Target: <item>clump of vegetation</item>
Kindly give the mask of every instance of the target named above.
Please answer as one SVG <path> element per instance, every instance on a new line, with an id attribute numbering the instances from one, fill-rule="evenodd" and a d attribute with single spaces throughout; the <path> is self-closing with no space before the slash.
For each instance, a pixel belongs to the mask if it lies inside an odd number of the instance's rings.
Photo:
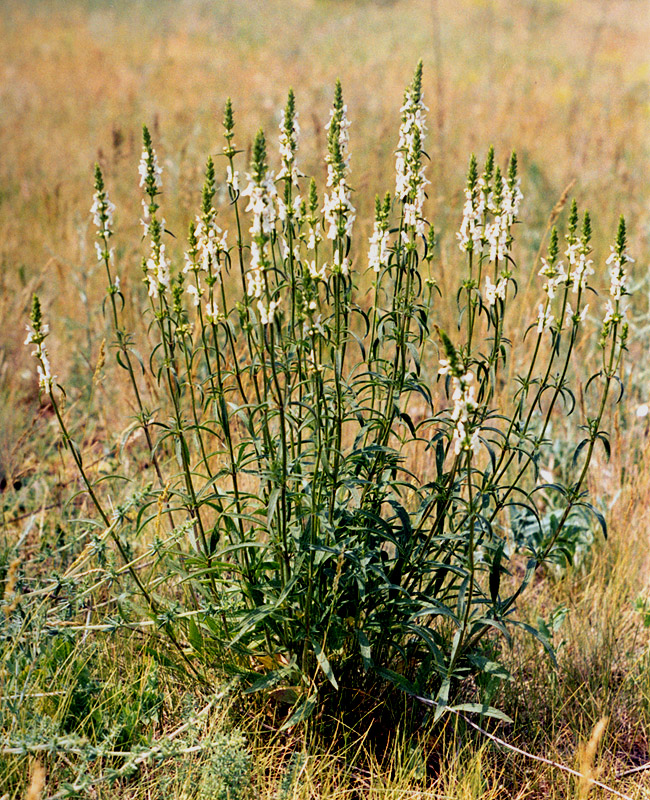
<path id="1" fill-rule="evenodd" d="M 247 749 L 244 737 L 240 733 L 220 734 L 219 740 L 214 743 L 214 752 L 211 759 L 203 765 L 199 788 L 198 797 L 202 800 L 242 800 L 247 797 L 250 789 L 251 763 L 251 755 Z"/>
<path id="2" fill-rule="evenodd" d="M 610 446 L 602 422 L 627 342 L 628 263 L 626 229 L 622 217 L 610 256 L 607 300 L 591 325 L 586 302 L 592 287 L 591 218 L 572 204 L 564 239 L 552 228 L 536 307 L 513 312 L 519 285 L 514 246 L 522 196 L 514 153 L 503 171 L 491 148 L 482 167 L 471 157 L 458 242 L 458 285 L 447 297 L 437 283 L 434 227 L 426 218 L 426 119 L 420 62 L 404 97 L 396 154 L 394 188 L 378 199 L 367 253 L 354 249 L 355 197 L 349 170 L 349 122 L 341 85 L 337 83 L 327 131 L 327 184 L 323 194 L 300 173 L 298 111 L 291 91 L 279 125 L 280 170 L 271 171 L 265 133 L 257 133 L 246 177 L 238 174 L 234 114 L 229 100 L 224 117 L 226 187 L 236 222 L 234 236 L 218 225 L 216 166 L 208 158 L 200 211 L 190 224 L 184 266 L 174 265 L 168 255 L 161 165 L 146 127 L 139 170 L 147 253 L 141 260 L 152 346 L 143 359 L 121 317 L 122 291 L 112 242 L 114 209 L 98 166 L 93 207 L 98 262 L 105 268 L 116 358 L 126 374 L 156 480 L 145 484 L 138 472 L 92 480 L 66 422 L 63 391 L 52 374 L 45 344 L 48 331 L 35 296 L 28 339 L 39 362 L 39 378 L 98 516 L 99 540 L 111 539 L 130 578 L 128 600 L 117 604 L 112 626 L 154 624 L 170 646 L 170 656 L 200 682 L 210 682 L 209 673 L 238 678 L 247 692 L 277 697 L 287 710 L 281 724 L 288 729 L 327 707 L 328 697 L 389 683 L 434 700 L 436 721 L 448 708 L 503 718 L 502 712 L 465 688 L 468 676 L 508 677 L 498 658 L 498 640 L 519 625 L 551 648 L 544 634 L 517 618 L 517 601 L 547 559 L 567 562 L 566 534 L 586 510 L 605 528 L 604 519 L 586 497 L 585 482 L 596 445 Z M 586 387 L 584 402 L 590 404 L 573 457 L 575 471 L 567 485 L 540 480 L 540 469 L 550 451 L 549 426 L 558 413 L 571 417 L 577 403 L 572 363 L 577 343 L 595 335 L 601 361 Z M 440 327 L 452 307 L 458 312 L 453 330 Z M 138 490 L 126 499 L 120 488 L 125 479 Z M 109 583 L 113 568 L 98 571 L 99 585 Z"/>

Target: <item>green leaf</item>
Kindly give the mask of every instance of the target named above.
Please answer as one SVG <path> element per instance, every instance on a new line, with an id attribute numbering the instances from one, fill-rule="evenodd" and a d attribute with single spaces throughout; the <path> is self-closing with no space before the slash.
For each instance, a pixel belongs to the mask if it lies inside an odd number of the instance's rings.
<path id="1" fill-rule="evenodd" d="M 336 691 L 339 687 L 330 664 L 319 642 L 315 640 L 312 640 L 313 649 L 319 666 L 330 682 Z"/>
<path id="2" fill-rule="evenodd" d="M 285 731 L 304 721 L 310 717 L 316 707 L 317 695 L 315 692 L 303 702 L 291 715 L 285 722 L 280 729 L 280 731 Z"/>
<path id="3" fill-rule="evenodd" d="M 393 684 L 407 693 L 412 695 L 416 694 L 413 684 L 404 676 L 388 668 L 380 667 L 375 667 L 375 672 L 381 677 Z"/>
<path id="4" fill-rule="evenodd" d="M 364 669 L 366 671 L 371 668 L 372 664 L 371 647 L 368 639 L 364 632 L 359 629 L 356 633 L 358 641 Z"/>
<path id="5" fill-rule="evenodd" d="M 448 706 L 448 702 L 450 687 L 450 678 L 446 677 L 443 681 L 435 701 L 436 705 L 436 708 L 434 716 L 434 722 L 438 721 L 441 718 Z"/>
<path id="6" fill-rule="evenodd" d="M 591 503 L 584 501 L 578 504 L 576 504 L 587 508 L 595 516 L 602 530 L 604 538 L 607 539 L 608 535 L 607 524 L 604 515 L 595 508 Z"/>
<path id="7" fill-rule="evenodd" d="M 465 703 L 458 705 L 449 707 L 449 710 L 453 712 L 476 713 L 480 714 L 482 716 L 495 718 L 505 722 L 512 723 L 514 722 L 508 715 L 501 711 L 488 705 L 475 703 Z"/>
<path id="8" fill-rule="evenodd" d="M 495 553 L 491 567 L 489 579 L 489 585 L 491 600 L 496 605 L 498 601 L 499 591 L 502 571 L 500 565 L 505 543 L 503 539 L 499 544 Z"/>
<path id="9" fill-rule="evenodd" d="M 273 490 L 270 495 L 268 503 L 267 516 L 267 525 L 270 529 L 277 506 L 277 502 L 280 495 L 280 488 L 276 486 Z"/>
<path id="10" fill-rule="evenodd" d="M 513 679 L 507 669 L 497 662 L 490 660 L 485 657 L 478 654 L 468 654 L 468 661 L 484 673 L 490 674 L 505 680 L 512 681 Z"/>
<path id="11" fill-rule="evenodd" d="M 200 653 L 203 649 L 203 638 L 199 630 L 193 617 L 190 617 L 188 627 L 188 639 L 194 650 Z"/>

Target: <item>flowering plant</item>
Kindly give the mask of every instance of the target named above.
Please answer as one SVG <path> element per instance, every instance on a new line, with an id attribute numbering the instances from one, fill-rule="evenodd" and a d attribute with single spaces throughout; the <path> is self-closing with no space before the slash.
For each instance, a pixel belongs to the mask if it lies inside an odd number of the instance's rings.
<path id="1" fill-rule="evenodd" d="M 264 132 L 255 136 L 250 167 L 243 180 L 235 167 L 234 120 L 230 100 L 225 109 L 225 180 L 236 222 L 234 240 L 217 224 L 215 163 L 208 158 L 200 213 L 190 224 L 184 268 L 176 269 L 166 251 L 159 203 L 163 174 L 146 127 L 140 168 L 147 252 L 142 264 L 157 343 L 148 362 L 160 389 L 157 413 L 145 406 L 146 387 L 134 369 L 132 339 L 122 328 L 116 297 L 121 295 L 110 246 L 114 210 L 97 167 L 92 211 L 97 229 L 99 260 L 105 264 L 119 364 L 127 371 L 159 485 L 141 493 L 136 518 L 116 502 L 109 513 L 110 491 L 91 482 L 57 409 L 64 435 L 102 520 L 126 559 L 122 537 L 148 534 L 158 567 L 145 581 L 131 565 L 133 586 L 188 668 L 205 680 L 208 666 L 242 675 L 250 690 L 290 689 L 293 707 L 286 726 L 307 718 L 325 692 L 386 678 L 406 689 L 435 696 L 438 717 L 452 702 L 455 689 L 471 671 L 494 670 L 491 637 L 517 624 L 516 600 L 553 550 L 572 511 L 586 507 L 604 524 L 582 489 L 595 445 L 608 439 L 600 424 L 628 337 L 624 301 L 629 260 L 623 219 L 609 260 L 611 287 L 600 331 L 603 368 L 591 379 L 602 387 L 595 415 L 584 420 L 585 437 L 576 451 L 577 475 L 571 486 L 538 483 L 549 427 L 560 403 L 571 411 L 570 358 L 588 320 L 584 298 L 594 271 L 591 258 L 591 219 L 585 213 L 580 231 L 576 203 L 569 214 L 564 265 L 555 228 L 540 272 L 542 299 L 522 333 L 507 315 L 517 287 L 513 237 L 522 198 L 515 154 L 503 174 L 490 148 L 481 175 L 475 157 L 470 160 L 462 219 L 457 236 L 467 267 L 456 296 L 462 314 L 454 335 L 440 328 L 434 232 L 425 215 L 425 112 L 421 62 L 405 95 L 396 153 L 396 191 L 376 200 L 374 225 L 366 257 L 354 250 L 347 108 L 338 82 L 328 128 L 327 187 L 321 202 L 315 180 L 305 183 L 298 167 L 299 120 L 292 91 L 280 121 L 278 175 L 272 173 Z M 43 342 L 47 332 L 36 300 L 29 337 L 40 363 L 41 387 L 59 408 Z M 511 526 L 513 510 L 541 533 L 526 542 L 524 577 L 516 584 L 507 565 L 517 554 Z M 558 493 L 562 509 L 553 526 L 543 526 L 537 498 L 541 489 Z M 356 288 L 366 267 L 372 281 L 371 301 L 365 304 Z M 499 716 L 498 710 L 465 704 L 463 708 Z M 438 368 L 430 364 L 431 348 L 439 349 Z M 163 591 L 170 574 L 179 580 Z"/>

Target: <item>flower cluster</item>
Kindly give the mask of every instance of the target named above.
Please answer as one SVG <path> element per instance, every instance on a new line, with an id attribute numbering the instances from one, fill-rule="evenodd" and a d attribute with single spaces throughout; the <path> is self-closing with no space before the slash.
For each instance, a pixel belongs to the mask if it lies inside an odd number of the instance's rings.
<path id="1" fill-rule="evenodd" d="M 93 215 L 93 221 L 97 229 L 97 235 L 103 239 L 104 245 L 103 250 L 97 242 L 96 247 L 98 254 L 98 260 L 103 260 L 105 256 L 104 252 L 107 248 L 108 239 L 113 235 L 112 229 L 115 206 L 108 197 L 105 187 L 102 173 L 98 163 L 95 166 L 95 192 L 93 196 L 93 204 L 89 212 Z"/>
<path id="2" fill-rule="evenodd" d="M 195 234 L 197 238 L 198 267 L 211 275 L 220 276 L 221 270 L 220 256 L 227 251 L 227 231 L 223 231 L 216 223 L 216 211 L 212 206 L 209 213 L 202 218 L 197 216 Z"/>
<path id="3" fill-rule="evenodd" d="M 97 237 L 102 241 L 95 241 L 95 246 L 98 262 L 104 262 L 109 270 L 110 290 L 115 291 L 119 290 L 119 277 L 116 276 L 114 284 L 110 276 L 109 264 L 113 262 L 114 256 L 114 250 L 109 245 L 109 241 L 113 234 L 112 228 L 115 206 L 108 197 L 100 167 L 96 163 L 93 203 L 89 212 L 93 215 L 93 221 L 97 228 Z"/>
<path id="4" fill-rule="evenodd" d="M 628 278 L 626 265 L 634 260 L 628 255 L 626 248 L 627 238 L 625 221 L 621 216 L 619 224 L 615 246 L 611 246 L 611 251 L 606 263 L 609 267 L 610 285 L 609 291 L 610 297 L 607 302 L 604 323 L 607 327 L 613 323 L 620 323 L 625 319 L 627 308 L 621 305 L 622 298 L 628 294 Z"/>
<path id="5" fill-rule="evenodd" d="M 390 193 L 386 193 L 383 204 L 378 196 L 376 197 L 375 212 L 375 219 L 372 236 L 369 239 L 370 248 L 369 246 L 368 259 L 369 267 L 373 269 L 375 273 L 379 273 L 382 268 L 388 266 L 389 252 L 389 242 L 388 219 L 390 211 L 391 198 Z"/>
<path id="6" fill-rule="evenodd" d="M 247 177 L 249 182 L 241 194 L 250 198 L 245 211 L 252 211 L 252 224 L 249 230 L 252 236 L 250 269 L 247 274 L 247 295 L 260 301 L 265 289 L 264 274 L 271 262 L 271 236 L 274 230 L 277 217 L 275 203 L 277 196 L 273 173 L 268 170 L 266 162 L 266 145 L 264 133 L 260 130 L 255 139 L 250 173 Z M 265 309 L 266 317 L 271 311 Z"/>
<path id="7" fill-rule="evenodd" d="M 473 154 L 470 159 L 463 211 L 463 217 L 460 229 L 456 235 L 458 240 L 461 251 L 466 252 L 480 251 L 483 243 L 483 231 L 485 212 L 485 194 L 480 191 L 476 158 Z"/>
<path id="8" fill-rule="evenodd" d="M 485 226 L 485 237 L 489 246 L 489 261 L 494 262 L 501 261 L 505 258 L 512 241 L 511 229 L 518 216 L 520 204 L 523 197 L 520 188 L 520 182 L 517 176 L 517 159 L 514 152 L 511 157 L 507 178 L 502 175 L 498 165 L 495 172 L 494 190 L 489 194 L 487 204 L 488 209 L 494 216 L 493 221 Z"/>
<path id="9" fill-rule="evenodd" d="M 280 126 L 279 147 L 282 165 L 276 179 L 288 179 L 293 185 L 298 186 L 298 180 L 299 174 L 296 163 L 296 156 L 297 146 L 300 130 L 295 104 L 295 98 L 293 90 L 289 90 L 286 108 L 282 112 Z"/>
<path id="10" fill-rule="evenodd" d="M 556 295 L 558 287 L 562 284 L 568 285 L 569 277 L 562 262 L 558 260 L 559 254 L 558 233 L 557 228 L 553 226 L 548 249 L 548 258 L 541 258 L 542 266 L 538 274 L 545 279 L 543 290 L 546 296 L 544 304 L 540 304 L 537 319 L 537 330 L 540 334 L 546 329 L 550 329 L 554 320 L 551 310 L 551 303 Z"/>
<path id="11" fill-rule="evenodd" d="M 425 116 L 427 109 L 422 100 L 422 61 L 417 66 L 412 84 L 406 91 L 403 105 L 401 110 L 402 116 L 396 160 L 396 196 L 404 202 L 404 225 L 416 228 L 417 234 L 424 234 L 424 222 L 422 212 L 425 196 L 424 188 L 428 183 L 424 175 L 423 158 L 423 145 L 426 131 Z"/>
<path id="12" fill-rule="evenodd" d="M 567 287 L 571 286 L 574 294 L 581 294 L 587 285 L 588 279 L 594 273 L 592 260 L 588 258 L 591 248 L 590 244 L 591 236 L 591 221 L 587 211 L 584 216 L 582 232 L 580 237 L 577 236 L 578 213 L 576 201 L 574 199 L 570 211 L 567 237 L 567 248 L 564 255 L 567 259 L 568 266 L 565 272 L 563 267 L 561 278 Z"/>
<path id="13" fill-rule="evenodd" d="M 267 308 L 261 300 L 258 300 L 257 304 L 257 308 L 260 315 L 260 323 L 265 326 L 273 324 L 275 312 L 279 306 L 281 301 L 279 300 L 271 300 Z"/>
<path id="14" fill-rule="evenodd" d="M 474 453 L 478 452 L 480 443 L 479 436 L 479 427 L 473 425 L 470 416 L 477 408 L 475 396 L 474 375 L 472 371 L 465 369 L 447 335 L 440 331 L 446 357 L 440 360 L 439 375 L 450 375 L 452 384 L 452 397 L 453 405 L 451 413 L 451 419 L 454 424 L 453 442 L 455 455 L 459 455 L 463 451 Z"/>
<path id="15" fill-rule="evenodd" d="M 506 297 L 506 293 L 508 282 L 508 277 L 505 275 L 501 275 L 495 285 L 489 276 L 486 276 L 484 296 L 485 301 L 488 306 L 493 306 L 498 298 L 504 301 Z"/>
<path id="16" fill-rule="evenodd" d="M 170 287 L 170 264 L 165 252 L 165 244 L 161 242 L 161 229 L 159 221 L 154 218 L 149 227 L 151 238 L 151 249 L 149 257 L 144 261 L 145 279 L 148 284 L 148 294 L 152 299 L 156 299 Z"/>
<path id="17" fill-rule="evenodd" d="M 138 169 L 140 177 L 139 188 L 144 188 L 147 194 L 152 195 L 158 194 L 162 189 L 162 169 L 159 165 L 156 153 L 151 145 L 151 141 L 146 127 L 144 127 L 145 141 Z"/>
<path id="18" fill-rule="evenodd" d="M 346 175 L 349 169 L 350 155 L 348 151 L 350 122 L 347 117 L 347 106 L 344 102 L 341 83 L 337 80 L 335 87 L 335 93 L 333 107 L 330 111 L 330 119 L 326 126 L 328 134 L 328 151 L 325 158 L 327 169 L 327 185 L 331 187 L 339 185 L 341 181 L 345 181 Z"/>
<path id="19" fill-rule="evenodd" d="M 151 242 L 151 249 L 149 257 L 144 260 L 143 267 L 150 297 L 155 300 L 170 287 L 170 264 L 165 253 L 165 246 L 162 242 L 162 233 L 164 229 L 165 220 L 159 221 L 156 215 L 159 206 L 155 198 L 161 192 L 162 186 L 161 174 L 163 169 L 158 165 L 157 158 L 148 129 L 144 125 L 143 130 L 143 149 L 139 167 L 140 179 L 140 186 L 144 188 L 149 201 L 143 200 L 143 206 L 145 213 L 145 219 L 141 221 L 145 230 L 145 235 L 149 235 Z"/>
<path id="20" fill-rule="evenodd" d="M 450 419 L 455 423 L 453 438 L 455 455 L 460 454 L 463 450 L 475 453 L 479 451 L 479 432 L 478 427 L 471 431 L 470 422 L 470 413 L 476 409 L 474 379 L 474 375 L 471 371 L 451 376 L 452 384 L 452 396 L 453 406 Z M 444 374 L 450 373 L 449 364 L 446 359 L 441 359 L 439 373 Z"/>
<path id="21" fill-rule="evenodd" d="M 328 227 L 327 234 L 327 238 L 334 240 L 338 237 L 344 236 L 351 236 L 353 225 L 355 218 L 355 210 L 350 200 L 350 192 L 344 180 L 341 180 L 338 185 L 332 188 L 331 195 L 325 194 L 325 200 L 323 210 L 325 221 Z"/>
<path id="22" fill-rule="evenodd" d="M 48 392 L 52 391 L 53 382 L 56 376 L 52 375 L 48 354 L 44 342 L 49 332 L 49 326 L 42 321 L 42 313 L 39 298 L 34 294 L 30 318 L 31 324 L 26 326 L 27 332 L 27 336 L 25 340 L 25 345 L 34 345 L 35 349 L 31 352 L 38 360 L 39 388 Z"/>
<path id="23" fill-rule="evenodd" d="M 489 261 L 494 262 L 504 261 L 512 242 L 511 228 L 517 219 L 523 195 L 520 189 L 520 180 L 517 176 L 517 158 L 514 152 L 510 158 L 507 178 L 503 176 L 500 169 L 494 166 L 494 149 L 489 149 L 483 174 L 479 179 L 476 159 L 473 155 L 470 160 L 463 213 L 463 219 L 457 237 L 460 249 L 464 252 L 480 252 L 484 245 L 489 245 Z M 493 217 L 492 222 L 487 221 L 488 211 Z"/>
<path id="24" fill-rule="evenodd" d="M 542 267 L 538 274 L 542 277 L 546 279 L 543 285 L 543 290 L 549 301 L 553 300 L 556 295 L 557 289 L 562 283 L 566 285 L 570 277 L 567 273 L 562 261 L 549 260 L 542 258 Z"/>
<path id="25" fill-rule="evenodd" d="M 202 214 L 196 217 L 195 223 L 190 227 L 189 240 L 190 249 L 185 255 L 185 262 L 184 273 L 194 272 L 195 284 L 187 287 L 187 293 L 191 295 L 194 305 L 198 306 L 204 291 L 200 281 L 199 272 L 205 272 L 210 290 L 216 281 L 221 279 L 222 255 L 227 252 L 227 234 L 217 225 L 216 220 L 217 213 L 213 205 L 215 190 L 215 174 L 213 160 L 209 157 L 206 168 L 206 176 L 203 190 L 202 203 Z"/>
<path id="26" fill-rule="evenodd" d="M 609 267 L 610 281 L 610 295 L 614 300 L 619 301 L 623 296 L 628 294 L 627 287 L 627 282 L 628 278 L 626 270 L 626 263 L 634 263 L 625 250 L 617 245 L 611 247 L 611 252 L 606 262 Z"/>
<path id="27" fill-rule="evenodd" d="M 346 236 L 351 236 L 356 211 L 351 201 L 351 193 L 346 179 L 350 157 L 348 152 L 349 132 L 349 122 L 347 118 L 347 107 L 343 101 L 341 84 L 337 80 L 333 108 L 330 113 L 330 120 L 327 126 L 328 136 L 328 150 L 326 161 L 328 174 L 327 185 L 331 190 L 331 194 L 324 193 L 324 205 L 322 210 L 327 228 L 327 237 L 332 240 Z"/>

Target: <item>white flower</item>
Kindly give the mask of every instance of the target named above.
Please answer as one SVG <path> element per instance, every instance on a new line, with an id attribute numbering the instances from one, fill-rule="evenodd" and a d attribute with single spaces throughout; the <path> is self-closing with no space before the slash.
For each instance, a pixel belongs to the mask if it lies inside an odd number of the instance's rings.
<path id="1" fill-rule="evenodd" d="M 495 304 L 497 298 L 505 300 L 507 288 L 507 278 L 501 276 L 495 285 L 488 275 L 486 276 L 485 297 L 486 304 L 491 307 Z"/>
<path id="2" fill-rule="evenodd" d="M 56 376 L 52 376 L 48 355 L 44 347 L 41 346 L 39 356 L 40 362 L 37 368 L 39 379 L 39 388 L 49 392 L 52 390 L 53 381 Z"/>
<path id="3" fill-rule="evenodd" d="M 485 210 L 485 201 L 483 195 L 478 193 L 474 193 L 468 188 L 465 192 L 466 199 L 463 210 L 463 218 L 460 229 L 456 236 L 459 241 L 459 246 L 462 251 L 479 250 L 482 245 L 482 241 L 484 234 L 483 225 L 483 221 Z"/>
<path id="4" fill-rule="evenodd" d="M 512 226 L 519 213 L 520 204 L 523 199 L 523 195 L 520 189 L 520 178 L 517 179 L 512 189 L 508 186 L 508 182 L 504 176 L 503 181 L 503 191 L 502 212 L 505 216 L 509 226 Z"/>
<path id="5" fill-rule="evenodd" d="M 587 285 L 587 278 L 595 273 L 592 267 L 593 261 L 588 259 L 584 252 L 580 252 L 573 262 L 574 268 L 571 274 L 571 280 L 573 284 L 573 293 L 578 293 L 579 289 L 584 289 Z"/>
<path id="6" fill-rule="evenodd" d="M 143 218 L 140 220 L 143 227 L 143 235 L 145 238 L 148 234 L 150 219 L 149 205 L 144 198 L 141 202 L 143 209 Z"/>
<path id="7" fill-rule="evenodd" d="M 546 307 L 541 303 L 538 308 L 537 329 L 537 333 L 542 333 L 546 329 L 550 329 L 553 321 L 553 317 L 547 305 Z"/>
<path id="8" fill-rule="evenodd" d="M 426 133 L 425 113 L 428 109 L 423 102 L 421 95 L 417 100 L 411 87 L 406 90 L 404 103 L 401 109 L 402 117 L 402 122 L 400 126 L 398 146 L 396 154 L 396 194 L 399 199 L 404 200 L 420 194 L 420 190 L 428 183 L 424 176 L 424 170 L 421 166 L 421 152 Z M 421 211 L 421 205 L 418 209 L 418 215 Z"/>
<path id="9" fill-rule="evenodd" d="M 264 281 L 261 269 L 251 269 L 246 273 L 247 285 L 247 295 L 252 298 L 257 298 L 261 297 L 264 287 Z"/>
<path id="10" fill-rule="evenodd" d="M 586 304 L 581 311 L 573 312 L 571 305 L 567 301 L 565 312 L 565 320 L 567 324 L 570 322 L 575 321 L 576 323 L 584 321 L 590 304 Z"/>
<path id="11" fill-rule="evenodd" d="M 205 308 L 205 314 L 207 322 L 211 324 L 216 324 L 218 319 L 218 309 L 217 302 L 213 300 L 212 302 L 207 302 Z"/>
<path id="12" fill-rule="evenodd" d="M 96 191 L 93 198 L 94 202 L 89 212 L 93 215 L 93 220 L 100 234 L 110 235 L 113 222 L 113 217 L 115 210 L 115 206 L 109 199 L 105 191 L 100 192 Z"/>
<path id="13" fill-rule="evenodd" d="M 150 170 L 153 176 L 155 188 L 159 191 L 162 187 L 162 178 L 161 180 L 162 169 L 158 163 L 157 156 L 155 151 L 152 147 L 151 154 L 151 163 L 149 160 L 149 155 L 146 149 L 143 149 L 138 169 L 140 176 L 140 187 L 144 187 Z"/>
<path id="14" fill-rule="evenodd" d="M 250 198 L 245 210 L 253 212 L 253 222 L 249 230 L 253 236 L 263 235 L 268 236 L 272 233 L 277 216 L 274 203 L 277 199 L 277 193 L 272 172 L 268 172 L 259 185 L 253 181 L 250 175 L 247 176 L 249 182 L 247 187 L 241 192 L 241 196 L 246 196 Z"/>
<path id="15" fill-rule="evenodd" d="M 418 223 L 418 209 L 415 203 L 405 203 L 403 211 L 404 213 L 404 224 L 407 226 L 416 226 Z"/>
<path id="16" fill-rule="evenodd" d="M 155 277 L 152 273 L 147 273 L 146 280 L 148 281 L 149 287 L 148 293 L 150 297 L 157 300 L 159 296 L 158 283 Z"/>
<path id="17" fill-rule="evenodd" d="M 422 149 L 426 133 L 425 113 L 428 109 L 423 102 L 421 92 L 419 98 L 413 88 L 406 89 L 404 103 L 401 110 L 402 122 L 400 126 L 398 146 L 396 153 L 396 196 L 403 201 L 404 225 L 415 228 L 416 234 L 424 235 L 423 205 L 425 198 L 425 187 L 429 182 L 425 177 L 425 172 L 422 163 Z"/>
<path id="18" fill-rule="evenodd" d="M 229 163 L 226 169 L 226 182 L 231 189 L 234 195 L 239 191 L 239 173 L 237 170 L 233 170 Z"/>
<path id="19" fill-rule="evenodd" d="M 355 218 L 355 209 L 350 200 L 350 192 L 343 178 L 338 185 L 332 189 L 331 197 L 326 193 L 324 196 L 324 206 L 322 210 L 325 220 L 329 227 L 327 234 L 327 238 L 334 240 L 339 234 L 339 225 L 341 225 L 344 235 L 351 236 L 353 225 Z"/>
<path id="20" fill-rule="evenodd" d="M 616 301 L 620 300 L 622 296 L 628 294 L 627 287 L 627 281 L 628 279 L 625 267 L 626 263 L 633 263 L 633 260 L 624 252 L 619 256 L 614 247 L 610 246 L 611 253 L 605 263 L 609 265 L 610 281 L 610 294 Z"/>
<path id="21" fill-rule="evenodd" d="M 340 256 L 338 248 L 334 253 L 331 269 L 331 274 L 341 274 L 345 276 L 349 276 L 349 271 L 350 263 L 348 257 L 343 257 L 342 262 Z M 325 269 L 327 265 L 323 265 L 323 270 Z"/>
<path id="22" fill-rule="evenodd" d="M 650 408 L 648 404 L 643 404 L 638 406 L 636 410 L 636 416 L 639 418 L 645 418 L 650 412 Z"/>
<path id="23" fill-rule="evenodd" d="M 372 235 L 369 239 L 370 246 L 368 254 L 368 264 L 377 274 L 383 266 L 388 266 L 389 250 L 388 246 L 389 240 L 389 232 L 382 227 L 381 224 L 375 221 Z"/>
<path id="24" fill-rule="evenodd" d="M 267 309 L 263 302 L 259 299 L 257 306 L 260 316 L 260 321 L 263 326 L 273 324 L 275 312 L 280 305 L 280 301 L 271 300 Z"/>
<path id="25" fill-rule="evenodd" d="M 37 369 L 39 377 L 39 388 L 49 392 L 52 390 L 53 382 L 56 376 L 52 375 L 47 351 L 44 342 L 49 332 L 49 327 L 46 323 L 41 323 L 39 328 L 35 329 L 30 325 L 26 325 L 27 335 L 25 342 L 26 345 L 34 344 L 35 348 L 32 353 L 39 361 Z"/>
<path id="26" fill-rule="evenodd" d="M 570 285 L 571 279 L 565 269 L 562 261 L 553 265 L 549 264 L 546 259 L 542 258 L 542 267 L 538 274 L 543 277 L 547 277 L 547 281 L 543 284 L 543 289 L 549 300 L 555 299 L 557 287 L 561 284 Z"/>
<path id="27" fill-rule="evenodd" d="M 170 277 L 169 262 L 165 254 L 165 245 L 153 242 L 150 256 L 146 261 L 145 265 L 147 270 L 146 279 L 149 284 L 149 296 L 155 299 L 159 297 L 160 290 L 168 289 L 170 285 Z"/>
<path id="28" fill-rule="evenodd" d="M 347 105 L 344 104 L 338 117 L 339 132 L 338 141 L 340 152 L 345 169 L 349 168 L 350 158 L 348 151 L 350 122 L 347 117 Z M 337 173 L 332 155 L 328 153 L 325 158 L 328 172 L 327 185 L 334 186 L 337 181 Z M 324 128 L 329 132 L 335 115 L 338 112 L 334 109 L 330 109 L 330 119 Z"/>
<path id="29" fill-rule="evenodd" d="M 469 451 L 474 454 L 478 453 L 480 446 L 479 432 L 476 428 L 471 434 L 466 431 L 464 424 L 459 422 L 455 429 L 453 438 L 454 446 L 454 452 L 457 456 L 463 451 Z"/>
<path id="30" fill-rule="evenodd" d="M 187 293 L 191 296 L 194 307 L 198 307 L 200 303 L 200 297 L 203 292 L 201 288 L 190 284 L 187 288 Z"/>
<path id="31" fill-rule="evenodd" d="M 310 277 L 314 280 L 326 280 L 326 269 L 327 265 L 323 263 L 320 267 L 317 267 L 315 259 L 307 262 L 307 266 Z"/>
<path id="32" fill-rule="evenodd" d="M 298 179 L 299 175 L 296 163 L 296 158 L 297 144 L 300 133 L 300 127 L 298 123 L 298 113 L 294 114 L 289 126 L 287 126 L 286 113 L 283 108 L 281 115 L 279 143 L 279 147 L 282 164 L 280 171 L 277 176 L 277 179 L 289 178 L 294 185 L 298 187 Z M 289 127 L 289 132 L 287 132 L 287 127 Z"/>
<path id="33" fill-rule="evenodd" d="M 197 216 L 197 224 L 195 230 L 195 234 L 197 241 L 197 253 L 198 257 L 197 268 L 205 271 L 212 275 L 220 276 L 221 268 L 220 254 L 227 252 L 227 230 L 225 233 L 215 222 L 216 212 L 212 208 L 209 213 L 202 218 Z"/>
<path id="34" fill-rule="evenodd" d="M 454 424 L 453 440 L 455 454 L 459 455 L 462 451 L 477 453 L 480 447 L 480 427 L 470 418 L 470 414 L 475 411 L 477 407 L 474 382 L 474 375 L 472 371 L 462 373 L 458 365 L 452 366 L 450 359 L 444 358 L 439 361 L 439 375 L 451 375 L 453 405 L 450 416 Z"/>
<path id="35" fill-rule="evenodd" d="M 247 295 L 252 298 L 260 298 L 264 289 L 264 283 L 263 272 L 271 261 L 270 238 L 275 226 L 276 216 L 275 201 L 278 199 L 272 172 L 267 172 L 263 179 L 258 183 L 247 174 L 248 186 L 241 192 L 242 196 L 249 196 L 249 202 L 245 211 L 252 211 L 253 217 L 252 224 L 249 230 L 252 236 L 250 269 L 247 274 Z"/>
<path id="36" fill-rule="evenodd" d="M 606 324 L 614 322 L 615 323 L 619 323 L 625 320 L 627 316 L 627 307 L 621 305 L 618 300 L 615 307 L 611 300 L 607 300 L 605 312 L 605 316 L 603 322 Z"/>
<path id="37" fill-rule="evenodd" d="M 490 247 L 489 259 L 491 262 L 500 261 L 504 259 L 508 249 L 508 240 L 509 230 L 508 219 L 506 215 L 502 213 L 496 216 L 493 222 L 487 225 L 485 231 L 485 236 Z"/>
<path id="38" fill-rule="evenodd" d="M 322 240 L 322 231 L 320 223 L 321 222 L 317 222 L 313 225 L 309 224 L 308 232 L 309 236 L 306 245 L 308 250 L 315 250 L 317 246 Z"/>

